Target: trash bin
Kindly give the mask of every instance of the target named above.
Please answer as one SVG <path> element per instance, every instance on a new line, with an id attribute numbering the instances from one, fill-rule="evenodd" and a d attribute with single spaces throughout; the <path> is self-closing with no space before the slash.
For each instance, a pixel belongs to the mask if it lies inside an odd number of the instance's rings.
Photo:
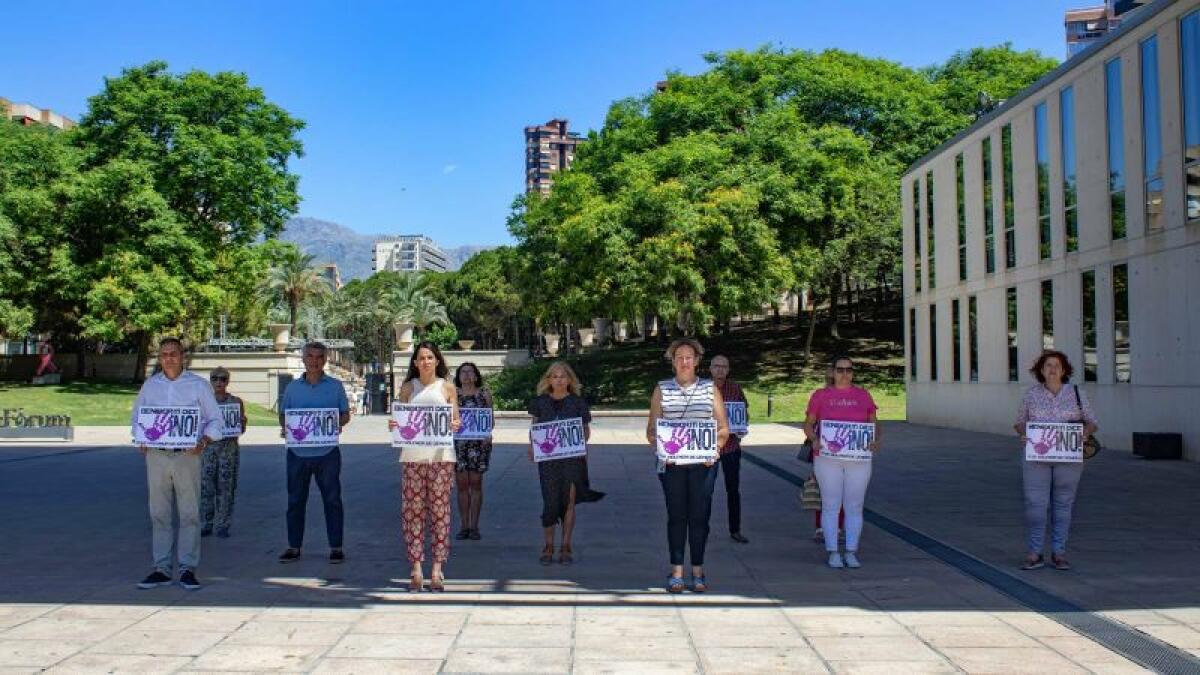
<path id="1" fill-rule="evenodd" d="M 1133 432 L 1133 454 L 1148 459 L 1172 459 L 1179 460 L 1183 458 L 1183 452 L 1182 433 L 1163 433 Z"/>

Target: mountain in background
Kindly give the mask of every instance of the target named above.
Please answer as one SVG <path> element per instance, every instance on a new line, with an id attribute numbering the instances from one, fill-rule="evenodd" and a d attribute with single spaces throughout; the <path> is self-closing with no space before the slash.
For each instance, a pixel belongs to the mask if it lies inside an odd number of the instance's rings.
<path id="1" fill-rule="evenodd" d="M 373 273 L 373 253 L 375 240 L 386 235 L 363 235 L 337 223 L 309 217 L 295 217 L 288 220 L 280 236 L 281 240 L 294 243 L 306 253 L 314 256 L 319 263 L 333 262 L 337 264 L 342 281 L 346 282 L 352 279 L 365 279 Z M 470 245 L 444 249 L 452 269 L 457 269 L 474 254 L 495 247 Z"/>

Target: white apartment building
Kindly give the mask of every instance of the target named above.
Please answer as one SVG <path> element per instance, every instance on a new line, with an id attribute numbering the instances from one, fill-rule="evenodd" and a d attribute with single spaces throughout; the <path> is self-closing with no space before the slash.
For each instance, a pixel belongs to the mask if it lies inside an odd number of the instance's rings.
<path id="1" fill-rule="evenodd" d="M 1185 457 L 1200 461 L 1200 202 L 1200 0 L 1158 0 L 1131 13 L 1117 29 L 913 165 L 902 178 L 908 419 L 913 422 L 1009 434 L 1023 390 L 1035 382 L 1028 370 L 1044 347 L 1065 351 L 1076 369 L 1073 379 L 1092 400 L 1100 425 L 1099 439 L 1108 447 L 1130 449 L 1134 432 L 1182 433 Z"/>
<path id="2" fill-rule="evenodd" d="M 423 235 L 402 235 L 377 240 L 374 244 L 373 271 L 432 271 L 443 272 L 451 269 L 447 256 L 433 240 Z"/>

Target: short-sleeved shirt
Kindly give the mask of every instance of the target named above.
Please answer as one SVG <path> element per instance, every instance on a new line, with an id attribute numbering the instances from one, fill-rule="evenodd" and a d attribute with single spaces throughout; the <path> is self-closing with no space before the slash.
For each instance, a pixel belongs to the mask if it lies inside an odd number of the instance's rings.
<path id="1" fill-rule="evenodd" d="M 817 420 L 818 434 L 820 420 L 827 420 L 849 422 L 869 422 L 872 415 L 876 413 L 877 407 L 868 391 L 862 387 L 853 386 L 842 389 L 830 385 L 814 391 L 810 397 L 806 412 Z"/>
<path id="2" fill-rule="evenodd" d="M 589 424 L 592 420 L 589 406 L 583 398 L 574 394 L 568 394 L 565 398 L 557 400 L 548 394 L 544 394 L 536 397 L 529 402 L 528 411 L 533 418 L 533 423 L 540 423 L 564 419 L 581 418 L 584 425 Z"/>
<path id="3" fill-rule="evenodd" d="M 1044 384 L 1040 383 L 1029 388 L 1024 394 L 1017 415 L 1016 424 L 1023 427 L 1028 422 L 1085 422 L 1097 424 L 1088 399 L 1082 390 L 1071 384 L 1064 384 L 1056 396 Z M 1076 400 L 1076 390 L 1080 396 Z"/>
<path id="4" fill-rule="evenodd" d="M 337 408 L 342 415 L 350 411 L 349 402 L 342 382 L 336 378 L 324 374 L 316 384 L 310 384 L 305 376 L 293 380 L 286 388 L 280 403 L 280 413 L 294 409 L 317 408 Z M 315 447 L 294 447 L 288 449 L 295 455 L 301 457 L 319 457 L 327 454 L 338 446 L 317 446 Z"/>

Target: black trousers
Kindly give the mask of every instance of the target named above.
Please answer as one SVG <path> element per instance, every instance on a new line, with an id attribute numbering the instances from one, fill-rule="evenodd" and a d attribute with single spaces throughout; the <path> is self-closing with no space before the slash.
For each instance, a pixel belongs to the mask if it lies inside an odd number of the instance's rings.
<path id="1" fill-rule="evenodd" d="M 663 489 L 668 515 L 668 540 L 671 565 L 684 565 L 686 548 L 690 547 L 692 566 L 704 565 L 704 555 L 709 531 L 712 497 L 718 471 L 717 464 L 707 467 L 702 464 L 669 465 L 659 477 Z"/>
<path id="2" fill-rule="evenodd" d="M 727 496 L 727 506 L 729 531 L 731 534 L 741 532 L 740 466 L 743 452 L 739 449 L 721 456 L 720 464 L 724 479 L 724 483 Z"/>
<path id="3" fill-rule="evenodd" d="M 319 457 L 299 457 L 289 450 L 287 454 L 287 481 L 288 503 L 286 516 L 289 548 L 301 548 L 304 536 L 306 509 L 310 485 L 314 477 L 322 497 L 328 541 L 331 548 L 341 548 L 343 544 L 343 511 L 340 481 L 341 457 L 340 448 L 335 448 L 327 454 Z"/>

